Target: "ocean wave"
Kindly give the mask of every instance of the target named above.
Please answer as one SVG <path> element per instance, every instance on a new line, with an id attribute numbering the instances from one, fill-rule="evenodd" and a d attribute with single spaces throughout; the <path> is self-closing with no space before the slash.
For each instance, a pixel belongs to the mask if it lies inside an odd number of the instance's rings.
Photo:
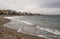
<path id="1" fill-rule="evenodd" d="M 35 27 L 41 30 L 46 31 L 52 33 L 56 35 L 60 35 L 60 31 L 55 29 L 45 28 L 37 26 Z"/>
<path id="2" fill-rule="evenodd" d="M 18 20 L 16 21 L 22 22 L 29 25 L 33 25 L 33 24 L 27 21 L 23 20 Z"/>

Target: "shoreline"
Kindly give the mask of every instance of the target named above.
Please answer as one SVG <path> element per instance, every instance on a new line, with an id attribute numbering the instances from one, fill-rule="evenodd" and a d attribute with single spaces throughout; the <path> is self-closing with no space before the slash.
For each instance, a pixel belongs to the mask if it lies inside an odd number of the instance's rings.
<path id="1" fill-rule="evenodd" d="M 5 18 L 4 17 L 0 24 L 0 39 L 46 39 L 41 37 L 35 36 L 34 36 L 22 33 L 16 31 L 16 30 L 8 28 L 3 26 L 3 24 L 10 22 L 12 20 Z"/>

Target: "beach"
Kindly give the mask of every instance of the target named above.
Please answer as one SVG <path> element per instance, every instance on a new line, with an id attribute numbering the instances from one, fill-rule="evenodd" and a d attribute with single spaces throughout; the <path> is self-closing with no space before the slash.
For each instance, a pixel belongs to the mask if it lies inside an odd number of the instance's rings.
<path id="1" fill-rule="evenodd" d="M 41 37 L 30 35 L 18 32 L 16 31 L 18 30 L 13 29 L 3 26 L 4 24 L 10 22 L 11 20 L 6 18 L 5 19 L 3 15 L 3 17 L 0 16 L 1 17 L 0 20 L 0 39 L 46 39 Z"/>

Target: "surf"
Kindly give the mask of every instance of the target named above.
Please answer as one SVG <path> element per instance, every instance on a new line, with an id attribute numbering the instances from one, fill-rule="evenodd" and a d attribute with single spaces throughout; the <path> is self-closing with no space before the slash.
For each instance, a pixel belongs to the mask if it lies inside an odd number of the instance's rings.
<path id="1" fill-rule="evenodd" d="M 60 31 L 55 29 L 45 28 L 37 26 L 35 27 L 41 30 L 46 31 L 52 33 L 56 35 L 60 35 Z"/>

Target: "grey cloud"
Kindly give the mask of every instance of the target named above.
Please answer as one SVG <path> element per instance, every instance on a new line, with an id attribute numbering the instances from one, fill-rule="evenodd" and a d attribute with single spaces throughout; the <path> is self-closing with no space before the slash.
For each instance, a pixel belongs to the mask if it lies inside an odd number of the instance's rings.
<path id="1" fill-rule="evenodd" d="M 42 0 L 41 3 L 40 1 L 41 5 L 39 4 L 38 7 L 45 8 L 60 8 L 60 0 Z"/>
<path id="2" fill-rule="evenodd" d="M 22 11 L 31 12 L 35 12 L 33 13 L 37 12 L 36 13 L 48 14 L 60 14 L 60 0 L 0 0 L 0 9 L 10 9 L 18 11 Z M 47 13 L 47 12 L 48 12 L 49 13 Z"/>
<path id="3" fill-rule="evenodd" d="M 44 5 L 46 8 L 60 8 L 60 3 L 52 3 Z"/>

